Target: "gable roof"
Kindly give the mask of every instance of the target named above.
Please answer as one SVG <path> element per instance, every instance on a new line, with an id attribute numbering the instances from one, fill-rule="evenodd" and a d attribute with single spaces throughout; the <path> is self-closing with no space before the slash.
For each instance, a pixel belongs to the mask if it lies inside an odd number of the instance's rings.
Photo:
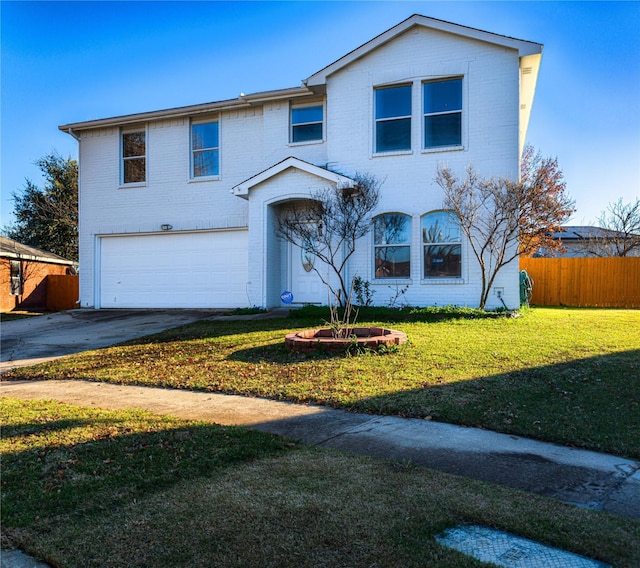
<path id="1" fill-rule="evenodd" d="M 58 127 L 62 131 L 78 139 L 76 131 L 133 124 L 153 120 L 186 117 L 231 110 L 236 110 L 262 104 L 269 101 L 282 100 L 310 96 L 324 92 L 327 79 L 330 75 L 392 40 L 408 30 L 418 26 L 428 28 L 517 50 L 521 61 L 521 122 L 526 130 L 543 47 L 541 44 L 484 31 L 420 15 L 415 14 L 357 48 L 304 80 L 301 86 L 241 95 L 234 99 L 199 104 L 160 110 L 66 124 Z M 523 143 L 523 133 L 521 133 L 521 147 Z"/>
<path id="2" fill-rule="evenodd" d="M 26 245 L 20 243 L 14 240 L 4 236 L 0 236 L 0 257 L 4 258 L 28 260 L 48 263 L 68 265 L 74 265 L 74 262 L 56 254 L 45 251 Z"/>
<path id="3" fill-rule="evenodd" d="M 294 157 L 289 157 L 284 160 L 257 174 L 230 189 L 232 194 L 247 199 L 250 189 L 260 184 L 289 169 L 296 169 L 326 180 L 329 182 L 337 184 L 348 184 L 353 181 L 349 178 L 299 159 Z"/>
<path id="4" fill-rule="evenodd" d="M 366 55 L 381 46 L 389 42 L 414 27 L 424 27 L 468 38 L 486 42 L 517 50 L 520 57 L 542 53 L 542 45 L 537 43 L 513 38 L 460 25 L 437 19 L 415 14 L 357 48 L 316 73 L 303 82 L 307 86 L 312 87 L 326 83 L 327 77 Z"/>

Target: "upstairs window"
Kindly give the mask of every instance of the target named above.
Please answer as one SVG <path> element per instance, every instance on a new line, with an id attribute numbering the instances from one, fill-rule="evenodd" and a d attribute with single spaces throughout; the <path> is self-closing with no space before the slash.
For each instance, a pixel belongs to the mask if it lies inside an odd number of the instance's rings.
<path id="1" fill-rule="evenodd" d="M 314 106 L 300 107 L 291 109 L 291 117 L 290 143 L 297 143 L 315 141 L 321 141 L 323 138 L 323 105 L 316 105 Z"/>
<path id="2" fill-rule="evenodd" d="M 410 278 L 410 255 L 411 221 L 409 216 L 402 214 L 385 214 L 374 218 L 374 256 L 375 278 Z"/>
<path id="3" fill-rule="evenodd" d="M 146 180 L 146 133 L 145 130 L 122 132 L 122 181 L 124 184 L 137 183 L 144 183 Z"/>
<path id="4" fill-rule="evenodd" d="M 461 234 L 458 219 L 454 213 L 447 211 L 438 211 L 422 216 L 422 230 L 424 278 L 461 278 Z"/>
<path id="5" fill-rule="evenodd" d="M 202 123 L 194 123 L 191 127 L 191 149 L 192 153 L 191 164 L 191 174 L 192 178 L 219 176 L 219 125 L 218 121 L 211 121 Z"/>
<path id="6" fill-rule="evenodd" d="M 379 153 L 384 152 L 411 150 L 411 113 L 412 109 L 411 96 L 412 85 L 403 85 L 403 86 L 379 88 L 375 90 L 375 152 Z"/>
<path id="7" fill-rule="evenodd" d="M 424 149 L 452 146 L 460 146 L 462 142 L 462 78 L 444 80 L 423 83 L 424 140 Z"/>

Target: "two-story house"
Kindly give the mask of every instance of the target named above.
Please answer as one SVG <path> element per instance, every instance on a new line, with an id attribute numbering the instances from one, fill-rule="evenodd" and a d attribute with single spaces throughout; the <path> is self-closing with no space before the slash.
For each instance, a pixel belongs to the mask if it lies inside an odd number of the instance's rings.
<path id="1" fill-rule="evenodd" d="M 542 45 L 421 16 L 414 15 L 314 74 L 297 87 L 246 95 L 230 100 L 69 124 L 59 127 L 79 141 L 81 307 L 104 308 L 133 307 L 272 307 L 281 305 L 281 293 L 291 291 L 294 303 L 327 303 L 327 292 L 315 270 L 323 270 L 306 252 L 275 237 L 274 219 L 281 208 L 304 203 L 315 190 L 346 183 L 357 173 L 372 175 L 382 182 L 380 202 L 372 217 L 372 230 L 360 240 L 345 272 L 348 282 L 356 275 L 370 283 L 375 304 L 386 305 L 399 289 L 407 289 L 402 298 L 412 305 L 479 305 L 479 268 L 458 228 L 455 217 L 443 210 L 442 190 L 434 181 L 439 163 L 461 173 L 470 163 L 485 176 L 517 176 L 541 58 Z M 495 283 L 509 308 L 519 305 L 517 261 L 503 269 Z M 494 294 L 487 308 L 503 305 Z"/>

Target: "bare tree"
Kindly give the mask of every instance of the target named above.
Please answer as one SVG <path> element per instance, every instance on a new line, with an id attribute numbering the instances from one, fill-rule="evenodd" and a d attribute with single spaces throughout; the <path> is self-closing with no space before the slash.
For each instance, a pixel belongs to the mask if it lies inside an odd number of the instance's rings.
<path id="1" fill-rule="evenodd" d="M 297 245 L 308 253 L 314 255 L 329 267 L 329 272 L 335 276 L 338 282 L 337 286 L 332 285 L 330 275 L 323 274 L 317 266 L 313 267 L 337 304 L 343 306 L 349 297 L 351 287 L 344 279 L 344 269 L 348 260 L 355 251 L 356 241 L 367 234 L 371 228 L 370 215 L 377 205 L 380 197 L 379 188 L 381 184 L 373 176 L 366 174 L 357 174 L 348 186 L 332 186 L 314 192 L 308 200 L 280 211 L 276 219 L 276 235 L 288 242 Z"/>
<path id="2" fill-rule="evenodd" d="M 602 212 L 597 221 L 600 229 L 588 235 L 587 251 L 597 256 L 616 256 L 621 257 L 632 256 L 636 250 L 640 251 L 640 199 L 636 199 L 633 203 L 625 203 L 621 197 L 618 201 L 610 203 L 606 210 Z"/>
<path id="3" fill-rule="evenodd" d="M 573 202 L 565 194 L 565 182 L 555 159 L 544 159 L 528 145 L 523 155 L 520 181 L 497 177 L 482 180 L 472 166 L 467 167 L 465 178 L 460 179 L 447 167 L 438 167 L 436 181 L 444 190 L 444 207 L 457 215 L 462 233 L 466 236 L 472 251 L 480 266 L 482 280 L 479 307 L 484 310 L 495 279 L 501 269 L 522 254 L 529 255 L 540 248 L 557 249 L 562 245 L 552 238 L 552 233 L 560 230 L 560 225 L 569 218 L 574 211 Z"/>

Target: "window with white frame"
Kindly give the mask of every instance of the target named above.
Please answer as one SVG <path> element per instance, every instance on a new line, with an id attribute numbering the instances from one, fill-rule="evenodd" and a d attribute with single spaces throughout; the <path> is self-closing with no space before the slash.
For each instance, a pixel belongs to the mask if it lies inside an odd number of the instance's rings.
<path id="1" fill-rule="evenodd" d="M 299 143 L 315 141 L 321 141 L 323 138 L 323 132 L 324 110 L 322 104 L 317 105 L 296 107 L 291 108 L 290 121 L 290 143 Z"/>
<path id="2" fill-rule="evenodd" d="M 219 154 L 220 150 L 219 139 L 219 122 L 216 120 L 206 122 L 192 123 L 191 128 L 191 177 L 195 178 L 206 177 L 219 176 Z"/>
<path id="3" fill-rule="evenodd" d="M 22 295 L 23 291 L 22 266 L 22 262 L 19 260 L 10 260 L 10 295 Z"/>
<path id="4" fill-rule="evenodd" d="M 375 278 L 410 278 L 410 252 L 411 230 L 411 218 L 407 215 L 396 213 L 389 213 L 377 216 L 374 220 L 374 270 Z"/>
<path id="5" fill-rule="evenodd" d="M 423 83 L 424 141 L 423 145 L 425 149 L 462 145 L 462 77 L 443 80 L 433 81 Z"/>
<path id="6" fill-rule="evenodd" d="M 411 150 L 411 128 L 412 100 L 411 95 L 412 85 L 397 86 L 380 88 L 375 89 L 375 153 Z"/>
<path id="7" fill-rule="evenodd" d="M 121 134 L 121 142 L 122 164 L 121 168 L 123 184 L 138 183 L 144 183 L 146 180 L 146 131 L 142 129 L 133 131 L 126 131 Z"/>
<path id="8" fill-rule="evenodd" d="M 459 222 L 457 216 L 451 211 L 436 211 L 423 216 L 421 225 L 423 249 L 423 273 L 425 279 L 440 278 L 460 278 L 462 274 L 461 235 Z"/>

